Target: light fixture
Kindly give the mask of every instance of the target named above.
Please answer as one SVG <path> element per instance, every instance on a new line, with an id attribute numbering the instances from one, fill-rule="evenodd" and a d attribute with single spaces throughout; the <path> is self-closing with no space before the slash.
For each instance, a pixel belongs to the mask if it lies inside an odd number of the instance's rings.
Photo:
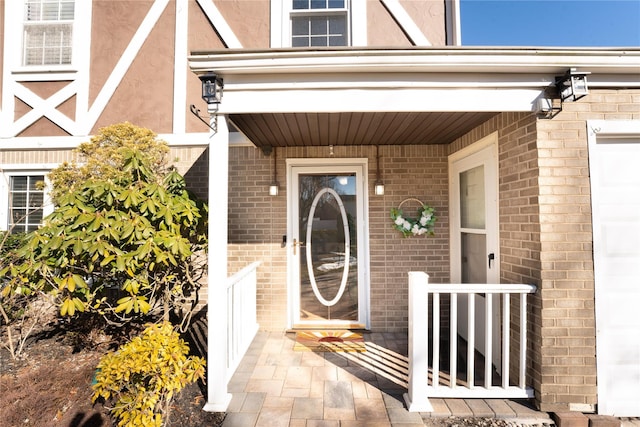
<path id="1" fill-rule="evenodd" d="M 269 195 L 272 196 L 277 196 L 279 191 L 279 184 L 277 180 L 277 151 L 275 147 L 273 149 L 273 156 L 274 162 L 273 160 L 274 165 L 273 172 L 273 180 L 270 185 L 269 188 Z"/>
<path id="2" fill-rule="evenodd" d="M 220 104 L 223 92 L 223 88 L 224 86 L 222 78 L 213 73 L 209 74 L 200 75 L 199 77 L 202 83 L 202 97 L 205 102 L 210 105 L 213 104 Z"/>
<path id="3" fill-rule="evenodd" d="M 554 117 L 562 111 L 562 103 L 557 98 L 543 94 L 536 100 L 535 105 L 535 111 L 537 115 L 541 118 L 550 119 Z"/>
<path id="4" fill-rule="evenodd" d="M 380 147 L 376 146 L 376 180 L 374 184 L 374 189 L 375 195 L 381 196 L 384 195 L 384 184 L 380 177 L 380 173 L 379 158 L 380 160 L 379 152 L 379 148 Z"/>
<path id="5" fill-rule="evenodd" d="M 562 76 L 556 76 L 555 85 L 562 101 L 573 102 L 587 95 L 588 93 L 587 75 L 591 73 L 587 72 L 578 72 L 575 68 L 571 68 Z"/>

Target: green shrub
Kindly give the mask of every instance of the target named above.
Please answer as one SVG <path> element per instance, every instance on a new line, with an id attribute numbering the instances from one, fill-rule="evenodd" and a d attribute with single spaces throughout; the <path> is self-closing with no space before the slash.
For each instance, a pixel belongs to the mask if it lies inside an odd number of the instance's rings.
<path id="1" fill-rule="evenodd" d="M 188 384 L 204 377 L 205 371 L 205 360 L 194 356 L 187 357 L 190 348 L 167 321 L 161 324 L 148 326 L 141 334 L 119 348 L 116 352 L 105 355 L 99 363 L 92 401 L 102 398 L 108 403 L 112 403 L 111 412 L 118 421 L 118 426 L 134 427 L 163 426 L 163 416 L 168 419 L 171 400 L 175 394 Z"/>
<path id="2" fill-rule="evenodd" d="M 44 219 L 42 227 L 26 236 L 21 246 L 14 250 L 10 262 L 0 266 L 0 276 L 6 275 L 4 293 L 44 293 L 52 296 L 61 316 L 73 316 L 83 312 L 104 317 L 109 323 L 122 325 L 132 320 L 153 321 L 162 315 L 166 321 L 172 312 L 188 320 L 188 309 L 183 305 L 187 301 L 193 302 L 199 286 L 198 280 L 203 270 L 196 264 L 197 254 L 206 244 L 204 206 L 187 189 L 183 177 L 163 162 L 162 155 L 168 149 L 165 143 L 156 139 L 151 131 L 125 123 L 106 128 L 88 144 L 83 144 L 79 152 L 87 158 L 84 166 L 67 165 L 51 173 L 56 203 L 55 211 Z"/>

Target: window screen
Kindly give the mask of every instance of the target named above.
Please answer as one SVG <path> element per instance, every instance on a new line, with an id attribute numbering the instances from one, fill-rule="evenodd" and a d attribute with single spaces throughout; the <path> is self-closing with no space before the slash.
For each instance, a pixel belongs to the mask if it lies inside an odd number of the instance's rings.
<path id="1" fill-rule="evenodd" d="M 75 0 L 26 0 L 24 12 L 23 57 L 23 65 L 58 65 L 71 64 L 72 57 L 73 27 L 75 8 Z"/>

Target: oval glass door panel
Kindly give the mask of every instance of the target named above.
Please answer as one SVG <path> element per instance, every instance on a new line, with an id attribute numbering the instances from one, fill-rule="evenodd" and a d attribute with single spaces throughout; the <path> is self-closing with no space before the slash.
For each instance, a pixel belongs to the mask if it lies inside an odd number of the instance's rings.
<path id="1" fill-rule="evenodd" d="M 300 251 L 300 321 L 322 321 L 335 320 L 358 321 L 358 291 L 357 240 L 356 229 L 357 219 L 355 175 L 299 175 L 299 235 L 303 246 Z"/>

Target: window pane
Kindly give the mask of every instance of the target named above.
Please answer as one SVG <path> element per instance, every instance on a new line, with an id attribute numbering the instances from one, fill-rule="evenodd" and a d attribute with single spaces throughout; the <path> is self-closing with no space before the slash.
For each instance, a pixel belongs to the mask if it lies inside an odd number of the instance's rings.
<path id="1" fill-rule="evenodd" d="M 13 224 L 18 224 L 27 222 L 26 221 L 26 209 L 12 209 L 11 216 L 11 220 Z"/>
<path id="2" fill-rule="evenodd" d="M 311 9 L 325 9 L 327 4 L 326 1 L 327 0 L 311 0 Z"/>
<path id="3" fill-rule="evenodd" d="M 337 8 L 345 8 L 344 0 L 328 0 L 328 8 L 332 8 L 330 9 Z"/>
<path id="4" fill-rule="evenodd" d="M 12 195 L 11 200 L 11 206 L 14 207 L 18 208 L 22 207 L 22 208 L 26 207 L 27 203 L 27 195 L 26 191 L 25 193 L 14 192 Z"/>
<path id="5" fill-rule="evenodd" d="M 346 46 L 346 37 L 344 36 L 330 36 L 329 39 L 329 46 Z"/>
<path id="6" fill-rule="evenodd" d="M 344 16 L 333 16 L 329 18 L 329 35 L 336 35 L 343 36 L 346 32 L 346 20 Z"/>
<path id="7" fill-rule="evenodd" d="M 41 5 L 38 3 L 33 3 L 29 2 L 25 4 L 25 20 L 28 21 L 36 21 L 40 20 L 41 15 L 42 11 Z"/>
<path id="8" fill-rule="evenodd" d="M 308 37 L 304 36 L 306 37 L 297 37 L 292 39 L 292 47 L 308 47 L 309 45 L 309 41 Z"/>
<path id="9" fill-rule="evenodd" d="M 29 198 L 29 205 L 27 205 L 31 208 L 35 208 L 40 209 L 43 205 L 44 197 L 43 193 L 34 193 L 36 194 L 31 194 Z"/>
<path id="10" fill-rule="evenodd" d="M 15 177 L 11 177 L 11 187 L 12 191 L 26 191 L 28 187 L 28 177 L 26 176 L 13 176 Z"/>
<path id="11" fill-rule="evenodd" d="M 63 20 L 73 20 L 74 18 L 74 2 L 72 1 L 70 2 L 66 2 L 61 4 L 60 19 Z"/>
<path id="12" fill-rule="evenodd" d="M 482 234 L 477 234 L 461 233 L 461 269 L 462 283 L 486 283 L 487 279 L 486 268 L 486 235 Z"/>
<path id="13" fill-rule="evenodd" d="M 461 227 L 465 228 L 484 229 L 485 225 L 485 203 L 484 180 L 484 167 L 482 165 L 466 171 L 460 174 L 460 193 Z"/>
<path id="14" fill-rule="evenodd" d="M 312 17 L 311 20 L 311 28 L 310 35 L 327 35 L 327 22 L 328 18 L 324 17 Z"/>
<path id="15" fill-rule="evenodd" d="M 42 10 L 43 11 L 41 19 L 47 21 L 52 21 L 59 20 L 59 4 L 45 3 Z"/>
<path id="16" fill-rule="evenodd" d="M 328 46 L 327 45 L 327 37 L 325 36 L 316 37 L 318 36 L 311 38 L 311 46 L 318 47 Z"/>
<path id="17" fill-rule="evenodd" d="M 294 17 L 292 21 L 292 33 L 294 36 L 303 35 L 309 35 L 309 18 L 305 17 Z"/>
<path id="18" fill-rule="evenodd" d="M 44 176 L 42 175 L 33 175 L 35 176 L 30 176 L 28 177 L 29 185 L 29 190 L 34 191 L 41 191 L 41 187 L 44 182 Z"/>
<path id="19" fill-rule="evenodd" d="M 293 9 L 309 9 L 309 0 L 293 0 L 293 6 L 292 4 Z"/>

